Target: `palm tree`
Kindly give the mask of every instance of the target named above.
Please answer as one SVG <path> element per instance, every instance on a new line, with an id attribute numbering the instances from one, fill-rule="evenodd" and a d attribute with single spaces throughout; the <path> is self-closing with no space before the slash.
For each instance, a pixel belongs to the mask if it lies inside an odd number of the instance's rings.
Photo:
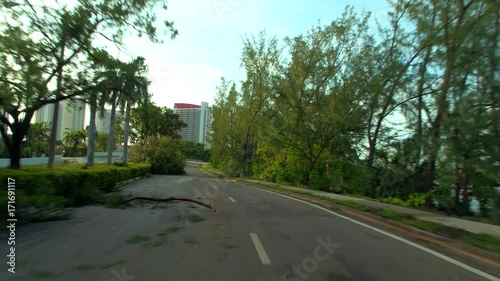
<path id="1" fill-rule="evenodd" d="M 130 70 L 127 73 L 124 95 L 122 96 L 121 103 L 121 108 L 123 113 L 123 107 L 126 107 L 125 112 L 124 142 L 123 161 L 123 165 L 127 165 L 128 157 L 128 147 L 130 131 L 130 120 L 131 106 L 142 100 L 146 97 L 148 97 L 148 86 L 150 82 L 148 80 L 144 75 L 147 70 L 144 62 L 144 58 L 138 57 L 128 65 Z"/>
<path id="2" fill-rule="evenodd" d="M 105 105 L 109 99 L 109 89 L 107 83 L 110 76 L 109 70 L 110 66 L 114 64 L 115 60 L 105 51 L 96 51 L 92 57 L 94 60 L 94 68 L 95 70 L 93 80 L 94 87 L 89 90 L 89 99 L 87 102 L 90 108 L 90 119 L 87 138 L 88 142 L 87 157 L 87 166 L 91 168 L 94 164 L 94 160 L 97 134 L 96 125 L 96 119 L 98 112 L 101 117 L 104 117 Z"/>
<path id="3" fill-rule="evenodd" d="M 93 153 L 95 149 L 95 120 L 98 109 L 100 107 L 102 116 L 104 112 L 104 105 L 110 103 L 112 107 L 111 111 L 108 146 L 108 165 L 111 165 L 112 154 L 114 145 L 114 139 L 113 137 L 117 102 L 123 83 L 123 71 L 125 63 L 122 62 L 112 57 L 106 51 L 99 51 L 94 54 L 95 62 L 98 69 L 95 74 L 95 88 L 89 99 L 91 111 L 89 131 L 89 143 L 92 142 L 91 147 L 88 151 L 87 158 L 87 166 L 93 166 Z"/>
<path id="4" fill-rule="evenodd" d="M 106 84 L 107 92 L 107 102 L 111 104 L 110 123 L 108 145 L 107 162 L 108 166 L 112 164 L 112 154 L 115 140 L 114 138 L 116 114 L 117 105 L 123 111 L 125 110 L 126 117 L 124 135 L 124 155 L 123 160 L 125 165 L 127 163 L 128 145 L 128 141 L 130 129 L 130 110 L 133 105 L 144 96 L 147 95 L 147 86 L 150 84 L 145 75 L 147 68 L 142 57 L 139 57 L 128 63 L 125 63 L 111 58 L 111 62 L 100 75 Z"/>
<path id="5" fill-rule="evenodd" d="M 96 125 L 96 118 L 98 113 L 101 118 L 105 117 L 104 116 L 104 112 L 106 100 L 105 91 L 97 89 L 93 89 L 91 93 L 89 93 L 89 98 L 88 102 L 90 109 L 90 116 L 89 125 L 87 129 L 87 164 L 88 167 L 92 167 L 94 164 L 94 158 L 96 143 L 97 132 Z"/>
<path id="6" fill-rule="evenodd" d="M 63 143 L 65 146 L 69 147 L 72 155 L 76 154 L 78 150 L 84 142 L 85 140 L 85 134 L 83 130 L 81 131 L 71 131 L 67 130 L 69 131 L 64 132 Z"/>

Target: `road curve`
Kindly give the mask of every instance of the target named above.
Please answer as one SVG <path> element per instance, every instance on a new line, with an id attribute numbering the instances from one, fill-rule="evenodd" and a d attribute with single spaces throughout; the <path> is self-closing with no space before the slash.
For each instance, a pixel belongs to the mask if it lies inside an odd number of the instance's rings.
<path id="1" fill-rule="evenodd" d="M 246 281 L 284 280 L 337 281 L 349 280 L 370 281 L 382 280 L 429 281 L 479 281 L 500 279 L 450 262 L 403 242 L 315 207 L 272 193 L 213 178 L 197 170 L 193 164 L 189 164 L 187 176 L 155 176 L 135 183 L 125 189 L 123 193 L 148 196 L 184 196 L 198 199 L 217 207 L 215 213 L 201 206 L 183 202 L 163 204 L 148 204 L 122 209 L 111 209 L 98 206 L 90 206 L 77 209 L 71 220 L 26 225 L 16 230 L 16 274 L 11 274 L 4 269 L 0 274 L 0 280 L 143 281 L 189 280 Z M 1 243 L 2 261 L 5 265 L 6 244 L 4 239 Z"/>

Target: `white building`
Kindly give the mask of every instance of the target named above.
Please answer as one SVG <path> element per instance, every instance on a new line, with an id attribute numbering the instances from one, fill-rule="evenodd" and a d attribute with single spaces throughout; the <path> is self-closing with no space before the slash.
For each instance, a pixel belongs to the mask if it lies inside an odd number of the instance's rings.
<path id="1" fill-rule="evenodd" d="M 68 101 L 67 100 L 59 102 L 59 116 L 58 121 L 57 140 L 62 140 L 64 136 L 64 131 L 78 131 L 84 129 L 85 115 L 85 110 L 86 104 L 82 101 Z M 44 106 L 35 112 L 35 116 L 34 121 L 38 123 L 44 122 L 50 125 L 52 124 L 54 104 L 49 104 Z"/>
<path id="2" fill-rule="evenodd" d="M 184 103 L 175 103 L 173 111 L 180 116 L 180 118 L 188 125 L 182 129 L 181 135 L 181 139 L 184 140 L 195 141 L 195 142 L 203 144 L 208 148 L 208 136 L 210 132 L 210 117 L 211 119 L 210 108 L 207 102 L 202 102 L 201 105 L 196 105 Z"/>
<path id="3" fill-rule="evenodd" d="M 108 134 L 109 132 L 110 127 L 111 123 L 111 109 L 105 109 L 104 111 L 104 115 L 101 116 L 101 112 L 98 111 L 96 115 L 96 128 L 97 132 L 100 132 Z M 117 108 L 115 116 L 115 121 L 120 115 L 121 117 L 121 112 Z"/>

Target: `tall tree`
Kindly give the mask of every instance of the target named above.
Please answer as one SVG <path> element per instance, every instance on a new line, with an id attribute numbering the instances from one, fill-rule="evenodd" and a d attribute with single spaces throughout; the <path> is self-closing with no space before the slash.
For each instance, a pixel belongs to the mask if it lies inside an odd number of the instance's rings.
<path id="1" fill-rule="evenodd" d="M 124 143 L 123 160 L 123 164 L 127 166 L 129 140 L 131 111 L 131 106 L 135 104 L 135 103 L 148 97 L 148 88 L 149 82 L 147 78 L 145 77 L 147 69 L 145 63 L 144 58 L 138 57 L 129 64 L 127 66 L 127 70 L 125 75 L 124 94 L 121 103 L 121 108 L 125 110 L 124 127 L 124 132 L 123 137 Z"/>
<path id="2" fill-rule="evenodd" d="M 221 166 L 225 169 L 229 169 L 232 172 L 241 172 L 241 167 L 237 167 L 239 159 L 238 155 L 242 154 L 240 148 L 242 148 L 244 132 L 241 128 L 240 120 L 238 119 L 241 108 L 238 103 L 240 99 L 240 95 L 236 89 L 236 85 L 232 82 L 221 78 L 221 84 L 217 89 L 217 93 L 214 104 L 212 108 L 212 132 L 210 135 L 210 144 L 213 156 L 216 156 L 211 159 L 213 165 L 217 167 Z"/>
<path id="3" fill-rule="evenodd" d="M 266 123 L 265 112 L 270 106 L 272 93 L 271 89 L 273 76 L 277 74 L 277 67 L 280 62 L 280 52 L 277 38 L 267 38 L 265 32 L 261 32 L 257 37 L 248 37 L 243 40 L 243 50 L 241 66 L 245 69 L 247 76 L 246 81 L 243 82 L 242 87 L 241 101 L 243 110 L 241 116 L 241 122 L 246 125 L 244 129 L 243 154 L 243 160 L 244 166 L 242 171 L 249 174 L 250 164 L 255 153 L 256 147 L 257 135 Z"/>
<path id="4" fill-rule="evenodd" d="M 279 113 L 273 121 L 274 138 L 281 143 L 302 161 L 302 184 L 308 184 L 311 172 L 316 168 L 319 161 L 332 143 L 333 138 L 343 131 L 353 129 L 350 124 L 359 116 L 355 90 L 347 88 L 345 83 L 349 74 L 349 68 L 345 66 L 354 58 L 353 53 L 358 50 L 351 48 L 362 37 L 367 28 L 367 16 L 360 18 L 354 13 L 352 7 L 348 7 L 341 18 L 324 27 L 312 28 L 307 35 L 301 35 L 295 38 L 286 40 L 290 50 L 291 61 L 284 71 L 275 100 L 275 105 Z"/>
<path id="5" fill-rule="evenodd" d="M 136 144 L 147 146 L 149 137 L 156 137 L 167 136 L 176 141 L 180 140 L 181 136 L 180 135 L 181 129 L 188 125 L 182 121 L 179 115 L 174 113 L 173 110 L 165 107 L 159 107 L 150 101 L 149 97 L 143 99 L 136 108 L 131 108 L 130 133 L 132 142 Z"/>
<path id="6" fill-rule="evenodd" d="M 99 49 L 94 49 L 89 59 L 91 63 L 93 71 L 89 76 L 93 76 L 90 82 L 93 86 L 88 90 L 88 101 L 90 112 L 88 135 L 87 166 L 91 168 L 94 164 L 94 160 L 97 137 L 96 118 L 98 115 L 103 119 L 105 112 L 105 106 L 109 98 L 109 86 L 106 80 L 106 68 L 114 62 L 114 61 L 110 54 L 103 50 Z"/>

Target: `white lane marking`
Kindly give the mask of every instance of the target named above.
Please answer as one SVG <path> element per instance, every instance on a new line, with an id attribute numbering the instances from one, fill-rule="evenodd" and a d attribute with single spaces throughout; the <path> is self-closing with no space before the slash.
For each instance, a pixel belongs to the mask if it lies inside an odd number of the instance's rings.
<path id="1" fill-rule="evenodd" d="M 263 265 L 267 265 L 271 264 L 271 262 L 260 240 L 257 234 L 255 233 L 250 233 L 250 236 L 257 251 L 259 257 Z"/>
<path id="2" fill-rule="evenodd" d="M 237 202 L 231 197 L 228 197 L 230 201 L 232 201 L 233 203 Z"/>
<path id="3" fill-rule="evenodd" d="M 213 188 L 217 189 L 218 187 L 219 186 L 212 185 Z"/>
<path id="4" fill-rule="evenodd" d="M 255 189 L 274 194 L 280 196 L 303 203 L 314 207 L 354 223 L 385 235 L 397 240 L 406 244 L 414 247 L 451 263 L 468 271 L 476 274 L 488 280 L 495 281 L 500 281 L 500 279 L 487 273 L 470 266 L 454 259 L 437 252 L 405 239 L 372 226 L 366 224 L 355 220 L 327 209 L 302 200 L 298 199 L 285 195 L 253 187 Z"/>

